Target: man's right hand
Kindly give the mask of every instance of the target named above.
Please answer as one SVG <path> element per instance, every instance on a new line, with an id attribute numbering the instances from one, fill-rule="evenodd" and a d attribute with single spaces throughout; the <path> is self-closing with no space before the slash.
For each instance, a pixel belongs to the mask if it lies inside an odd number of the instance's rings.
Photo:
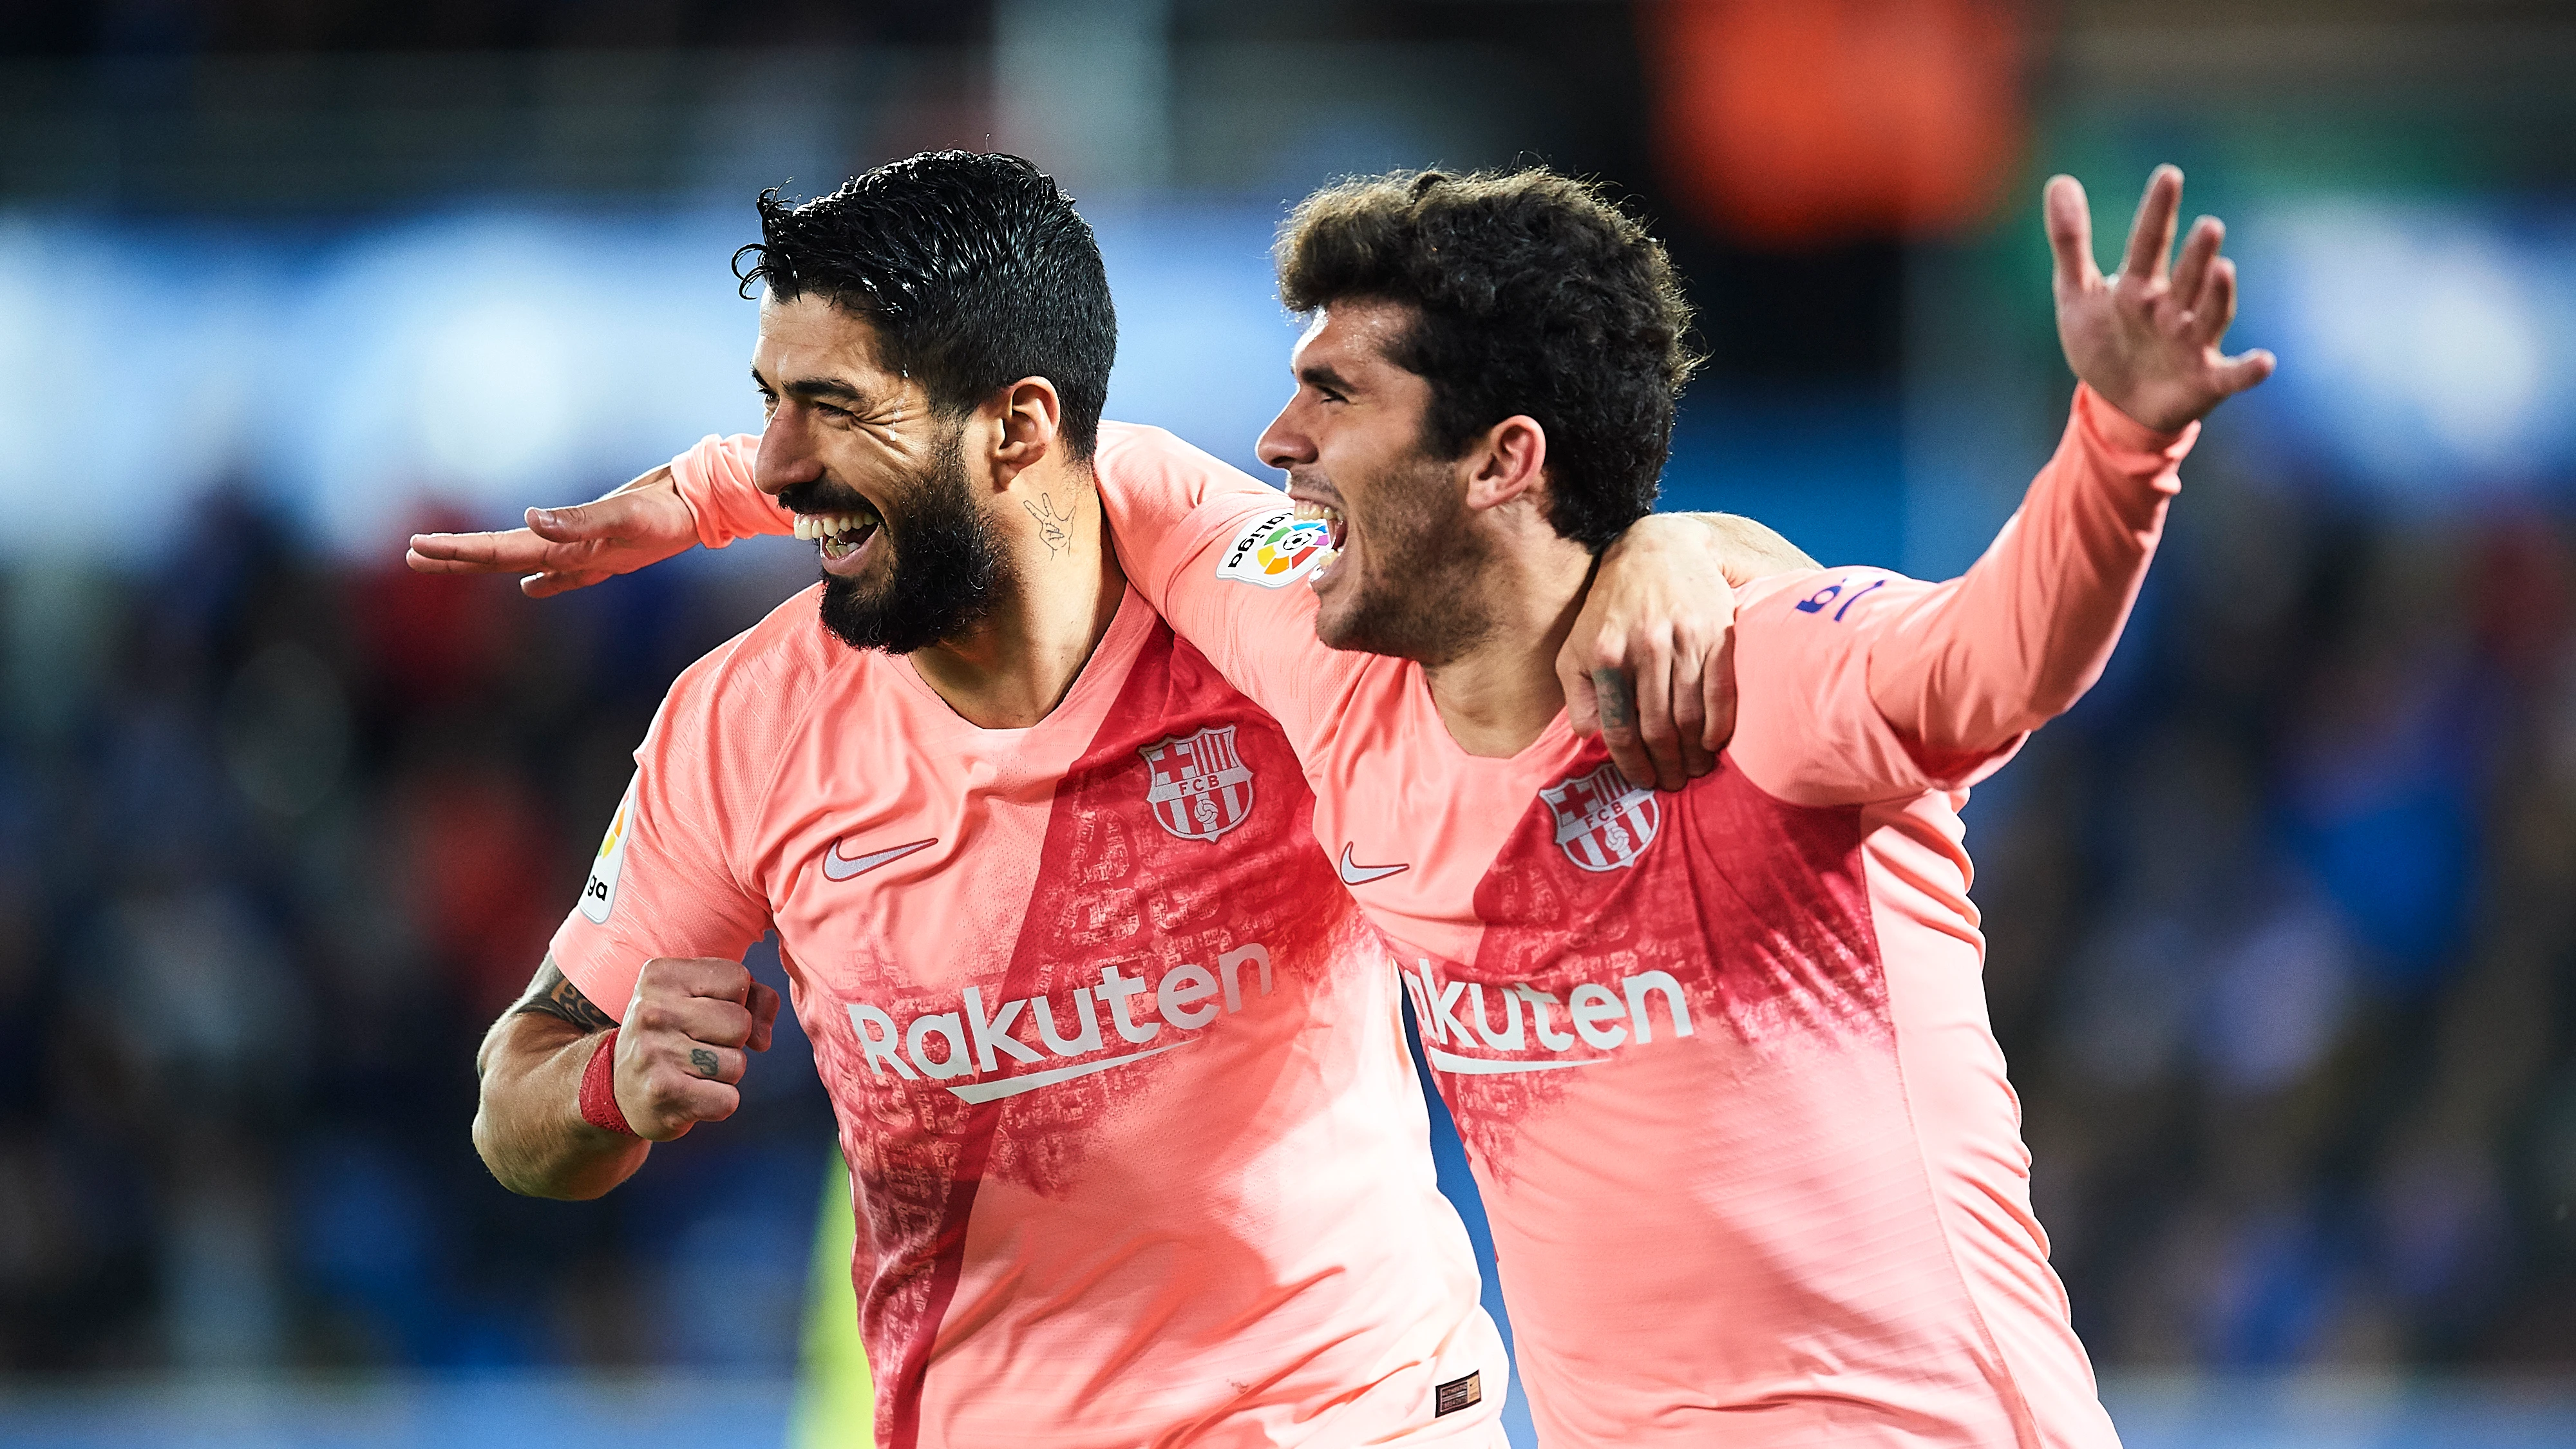
<path id="1" fill-rule="evenodd" d="M 521 590 L 531 597 L 545 597 L 587 586 L 670 558 L 698 544 L 696 523 L 665 464 L 593 502 L 551 509 L 529 508 L 526 528 L 498 532 L 422 534 L 412 537 L 405 561 L 413 570 L 428 573 L 518 573 Z"/>
<path id="2" fill-rule="evenodd" d="M 635 1134 L 649 1141 L 668 1141 L 686 1134 L 697 1122 L 728 1119 L 741 1105 L 738 1084 L 747 1068 L 747 1052 L 767 1050 L 781 1001 L 777 991 L 756 981 L 739 962 L 715 958 L 656 958 L 642 968 L 615 1047 L 614 1086 L 618 1104 Z"/>

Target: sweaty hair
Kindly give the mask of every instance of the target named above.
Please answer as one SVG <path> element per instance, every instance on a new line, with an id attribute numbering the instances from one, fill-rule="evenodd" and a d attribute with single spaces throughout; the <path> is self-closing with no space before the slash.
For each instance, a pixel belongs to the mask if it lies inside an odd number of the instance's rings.
<path id="1" fill-rule="evenodd" d="M 1534 418 L 1546 432 L 1550 522 L 1559 534 L 1597 551 L 1651 509 L 1668 452 L 1676 397 L 1699 361 L 1684 340 L 1692 316 L 1662 245 L 1587 182 L 1532 168 L 1454 176 L 1427 169 L 1346 180 L 1310 195 L 1284 223 L 1275 249 L 1282 300 L 1300 314 L 1347 300 L 1388 301 L 1413 307 L 1417 318 L 1388 359 L 1431 384 L 1424 445 L 1437 457 L 1456 459 L 1475 436 L 1515 413 Z"/>
<path id="2" fill-rule="evenodd" d="M 823 197 L 790 206 L 773 187 L 757 200 L 763 240 L 739 249 L 733 263 L 745 297 L 760 285 L 782 300 L 813 294 L 869 321 L 876 329 L 892 364 L 921 382 L 934 407 L 952 416 L 970 411 L 1012 382 L 1034 375 L 1049 379 L 1061 399 L 1061 433 L 1072 461 L 1087 462 L 1093 454 L 1115 352 L 1115 315 L 1096 238 L 1053 179 L 1019 156 L 951 150 L 921 154 L 874 168 Z"/>

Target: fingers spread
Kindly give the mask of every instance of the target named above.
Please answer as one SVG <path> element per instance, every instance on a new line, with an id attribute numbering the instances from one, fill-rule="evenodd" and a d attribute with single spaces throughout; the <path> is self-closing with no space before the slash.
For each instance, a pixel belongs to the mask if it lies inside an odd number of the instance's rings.
<path id="1" fill-rule="evenodd" d="M 2272 375 L 2277 365 L 2276 357 L 2267 350 L 2257 349 L 2233 358 L 2225 359 L 2214 372 L 2214 382 L 2223 395 L 2232 395 L 2254 387 Z"/>
<path id="2" fill-rule="evenodd" d="M 2215 217 L 2203 216 L 2196 220 L 2186 238 L 2172 276 L 2172 296 L 2188 306 L 2197 308 L 2211 261 L 2217 256 L 2224 234 L 2223 224 Z"/>
<path id="3" fill-rule="evenodd" d="M 2194 340 L 2204 346 L 2214 346 L 2232 324 L 2237 306 L 2236 275 L 2232 259 L 2218 256 L 2209 266 L 2206 280 L 2193 306 L 2193 324 Z"/>
<path id="4" fill-rule="evenodd" d="M 2175 166 L 2161 165 L 2152 173 L 2136 214 L 2123 264 L 2123 273 L 2142 281 L 2164 278 L 2177 222 L 2183 175 Z"/>
<path id="5" fill-rule="evenodd" d="M 2082 291 L 2101 278 L 2092 253 L 2088 201 L 2082 185 L 2071 176 L 2053 176 L 2044 191 L 2044 212 L 2046 228 L 2055 262 L 2053 281 L 2061 297 Z"/>

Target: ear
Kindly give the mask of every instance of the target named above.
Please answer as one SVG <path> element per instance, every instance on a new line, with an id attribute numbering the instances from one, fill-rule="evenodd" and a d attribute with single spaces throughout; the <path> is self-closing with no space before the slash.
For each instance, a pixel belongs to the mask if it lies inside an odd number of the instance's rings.
<path id="1" fill-rule="evenodd" d="M 1056 442 L 1062 422 L 1061 399 L 1049 379 L 1032 376 L 1013 383 L 999 395 L 993 458 L 1005 485 L 1019 472 L 1042 461 Z"/>
<path id="2" fill-rule="evenodd" d="M 1514 415 L 1493 426 L 1482 438 L 1472 442 L 1462 462 L 1466 469 L 1466 503 L 1471 509 L 1486 510 L 1507 504 L 1544 489 L 1547 442 L 1543 426 L 1527 415 Z"/>

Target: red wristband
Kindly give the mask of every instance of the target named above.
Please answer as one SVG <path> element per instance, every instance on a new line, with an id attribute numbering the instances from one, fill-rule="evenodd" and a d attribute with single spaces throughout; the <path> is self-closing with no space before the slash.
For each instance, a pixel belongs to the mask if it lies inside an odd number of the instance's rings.
<path id="1" fill-rule="evenodd" d="M 628 1136 L 637 1136 L 619 1106 L 614 1089 L 614 1057 L 619 1028 L 612 1028 L 601 1035 L 583 1074 L 578 1099 L 580 1114 L 586 1122 L 605 1131 Z"/>

